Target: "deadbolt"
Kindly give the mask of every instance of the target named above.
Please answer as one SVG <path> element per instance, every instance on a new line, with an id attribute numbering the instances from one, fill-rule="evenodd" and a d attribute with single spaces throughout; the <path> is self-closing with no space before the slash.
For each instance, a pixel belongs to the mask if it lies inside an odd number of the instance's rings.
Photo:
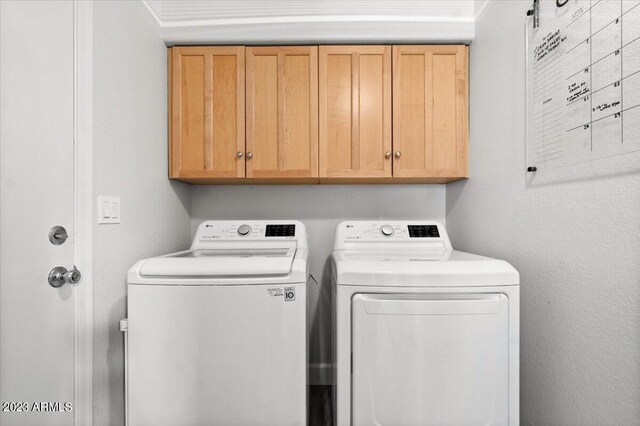
<path id="1" fill-rule="evenodd" d="M 61 226 L 55 226 L 50 229 L 49 234 L 49 241 L 54 245 L 61 245 L 67 240 L 68 236 L 67 232 L 65 228 Z"/>

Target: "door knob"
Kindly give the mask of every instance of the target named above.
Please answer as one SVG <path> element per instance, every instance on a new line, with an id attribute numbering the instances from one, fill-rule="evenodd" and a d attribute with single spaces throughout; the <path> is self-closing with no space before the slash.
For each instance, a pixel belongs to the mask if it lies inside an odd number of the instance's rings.
<path id="1" fill-rule="evenodd" d="M 396 151 L 395 154 L 395 158 L 398 159 L 401 157 L 401 153 L 400 151 Z"/>
<path id="2" fill-rule="evenodd" d="M 386 152 L 385 153 L 385 159 L 390 159 L 391 157 L 391 153 L 392 152 L 388 151 Z"/>
<path id="3" fill-rule="evenodd" d="M 239 151 L 238 151 L 236 155 L 238 159 L 239 158 L 242 158 L 243 156 L 243 152 Z"/>
<path id="4" fill-rule="evenodd" d="M 251 152 L 247 152 L 246 157 L 248 158 L 246 159 L 251 159 L 253 157 L 253 153 Z"/>
<path id="5" fill-rule="evenodd" d="M 50 271 L 48 278 L 49 283 L 52 287 L 57 288 L 62 286 L 66 283 L 73 284 L 77 284 L 81 278 L 81 274 L 74 265 L 73 270 L 68 270 L 64 267 L 61 266 L 55 267 Z"/>

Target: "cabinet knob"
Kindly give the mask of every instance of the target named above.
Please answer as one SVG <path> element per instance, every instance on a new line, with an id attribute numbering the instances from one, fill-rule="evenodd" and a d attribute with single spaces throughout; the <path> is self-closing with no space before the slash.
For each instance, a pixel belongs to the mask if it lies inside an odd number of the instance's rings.
<path id="1" fill-rule="evenodd" d="M 238 159 L 239 158 L 242 158 L 243 156 L 243 152 L 239 151 L 238 151 L 236 155 Z"/>
<path id="2" fill-rule="evenodd" d="M 396 151 L 395 154 L 395 158 L 398 159 L 401 157 L 401 153 L 400 151 Z"/>
<path id="3" fill-rule="evenodd" d="M 385 159 L 390 159 L 391 157 L 391 153 L 392 152 L 388 151 L 386 152 L 385 153 Z"/>
<path id="4" fill-rule="evenodd" d="M 251 152 L 247 152 L 246 155 L 247 159 L 251 159 L 253 157 L 253 153 Z"/>

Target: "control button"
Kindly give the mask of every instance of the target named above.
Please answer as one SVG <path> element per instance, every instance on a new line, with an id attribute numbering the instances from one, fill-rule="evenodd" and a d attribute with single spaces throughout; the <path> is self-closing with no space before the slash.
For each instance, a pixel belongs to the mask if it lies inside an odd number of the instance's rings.
<path id="1" fill-rule="evenodd" d="M 393 235 L 394 234 L 394 230 L 392 226 L 388 225 L 383 225 L 380 229 L 381 234 L 388 237 Z"/>
<path id="2" fill-rule="evenodd" d="M 239 227 L 237 231 L 238 235 L 242 236 L 246 236 L 250 234 L 252 229 L 249 225 L 244 224 Z"/>

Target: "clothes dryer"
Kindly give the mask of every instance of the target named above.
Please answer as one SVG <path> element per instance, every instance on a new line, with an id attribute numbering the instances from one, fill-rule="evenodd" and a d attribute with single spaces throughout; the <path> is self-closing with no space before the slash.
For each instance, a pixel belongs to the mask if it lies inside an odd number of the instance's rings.
<path id="1" fill-rule="evenodd" d="M 444 226 L 436 221 L 348 221 L 340 223 L 337 228 L 333 254 L 335 359 L 336 373 L 335 401 L 337 426 L 480 425 L 517 425 L 519 421 L 519 274 L 511 265 L 504 261 L 453 250 Z"/>

